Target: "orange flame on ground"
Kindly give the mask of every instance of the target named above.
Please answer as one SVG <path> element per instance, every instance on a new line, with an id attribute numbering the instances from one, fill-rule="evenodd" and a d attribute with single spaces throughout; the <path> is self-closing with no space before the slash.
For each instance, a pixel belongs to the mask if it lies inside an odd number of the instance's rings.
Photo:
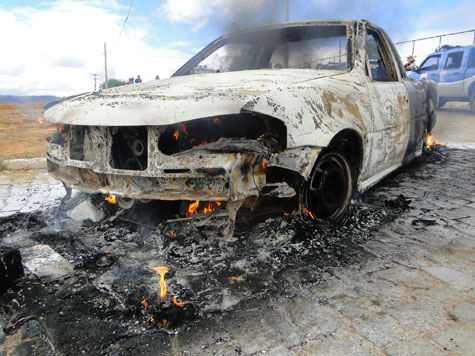
<path id="1" fill-rule="evenodd" d="M 187 210 L 185 215 L 188 217 L 189 216 L 199 214 L 203 214 L 208 213 L 214 211 L 218 207 L 222 205 L 222 203 L 218 201 L 210 201 L 206 204 L 200 207 L 200 202 L 201 201 L 197 200 L 194 202 L 189 204 L 188 210 Z"/>
<path id="2" fill-rule="evenodd" d="M 105 198 L 105 200 L 112 204 L 116 204 L 117 202 L 116 196 L 112 194 L 109 195 L 109 196 Z"/>
<path id="3" fill-rule="evenodd" d="M 144 307 L 145 308 L 149 307 L 148 306 L 147 300 L 144 298 L 141 302 L 141 303 Z"/>
<path id="4" fill-rule="evenodd" d="M 161 288 L 161 291 L 160 296 L 162 299 L 166 298 L 167 294 L 167 290 L 165 280 L 165 275 L 168 271 L 168 267 L 164 266 L 158 266 L 150 268 L 152 271 L 160 274 L 160 278 L 159 282 L 158 282 Z"/>
<path id="5" fill-rule="evenodd" d="M 266 172 L 267 170 L 267 165 L 263 160 L 262 165 L 263 171 Z"/>
<path id="6" fill-rule="evenodd" d="M 155 321 L 155 320 L 153 316 L 150 316 L 150 320 L 154 325 Z"/>
<path id="7" fill-rule="evenodd" d="M 164 325 L 168 324 L 167 323 L 167 319 L 162 319 L 163 326 Z"/>
<path id="8" fill-rule="evenodd" d="M 286 216 L 293 215 L 296 213 L 296 209 L 295 209 L 290 213 L 284 212 L 285 217 Z"/>
<path id="9" fill-rule="evenodd" d="M 235 277 L 233 276 L 228 278 L 229 281 L 234 281 L 243 282 L 246 280 L 244 279 L 239 277 Z"/>
<path id="10" fill-rule="evenodd" d="M 304 209 L 309 216 L 314 220 L 315 220 L 315 218 L 311 212 L 305 207 L 304 208 Z"/>
<path id="11" fill-rule="evenodd" d="M 178 141 L 179 136 L 179 132 L 180 131 L 176 130 L 173 135 L 176 141 L 177 139 Z"/>
<path id="12" fill-rule="evenodd" d="M 179 307 L 183 308 L 184 307 L 184 303 L 180 302 L 178 302 L 176 297 L 173 297 L 172 301 L 173 303 L 174 304 Z"/>
<path id="13" fill-rule="evenodd" d="M 42 119 L 44 118 L 38 117 L 37 120 L 40 124 L 44 124 L 46 122 Z"/>
<path id="14" fill-rule="evenodd" d="M 436 146 L 439 147 L 446 147 L 446 145 L 441 143 L 436 139 L 434 137 L 431 133 L 428 133 L 427 137 L 427 141 L 426 145 L 427 149 L 432 150 L 432 148 Z"/>
<path id="15" fill-rule="evenodd" d="M 177 234 L 175 232 L 171 231 L 170 232 L 171 236 L 174 238 L 178 237 L 177 236 Z"/>

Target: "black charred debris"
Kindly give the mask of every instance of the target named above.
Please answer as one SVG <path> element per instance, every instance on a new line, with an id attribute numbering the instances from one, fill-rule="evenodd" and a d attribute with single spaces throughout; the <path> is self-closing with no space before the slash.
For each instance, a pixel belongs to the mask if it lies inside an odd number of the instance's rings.
<path id="1" fill-rule="evenodd" d="M 167 222 L 166 217 L 161 214 L 161 223 L 153 204 L 139 205 L 122 214 L 116 206 L 108 206 L 108 217 L 97 223 L 88 220 L 78 223 L 53 211 L 41 211 L 31 214 L 20 214 L 0 219 L 0 244 L 16 256 L 12 265 L 18 266 L 18 258 L 14 249 L 22 251 L 40 246 L 47 246 L 44 253 L 56 253 L 62 257 L 62 261 L 55 260 L 66 273 L 56 278 L 25 268 L 25 275 L 0 296 L 0 315 L 5 320 L 4 333 L 11 336 L 30 322 L 38 323 L 42 336 L 48 331 L 48 337 L 59 351 L 72 355 L 85 354 L 109 354 L 109 347 L 120 340 L 138 340 L 153 335 L 153 342 L 160 342 L 164 334 L 179 332 L 198 320 L 212 317 L 217 313 L 232 311 L 242 304 L 264 299 L 273 294 L 292 297 L 299 289 L 319 284 L 326 269 L 366 258 L 366 253 L 358 244 L 371 238 L 371 232 L 409 208 L 410 200 L 399 194 L 398 173 L 390 177 L 367 193 L 354 199 L 344 223 L 338 227 L 315 222 L 309 217 L 279 214 L 237 224 L 235 234 L 239 239 L 235 242 L 225 242 L 214 225 L 197 226 L 192 220 Z M 419 170 L 430 162 L 442 163 L 443 154 L 429 153 L 404 169 L 403 174 L 423 180 L 425 175 Z M 170 268 L 165 276 L 167 298 L 160 298 L 159 275 L 149 270 L 156 265 Z M 106 204 L 103 196 L 96 196 L 96 204 Z M 45 336 L 34 339 L 48 349 L 43 343 Z M 17 267 L 8 268 L 21 276 Z"/>

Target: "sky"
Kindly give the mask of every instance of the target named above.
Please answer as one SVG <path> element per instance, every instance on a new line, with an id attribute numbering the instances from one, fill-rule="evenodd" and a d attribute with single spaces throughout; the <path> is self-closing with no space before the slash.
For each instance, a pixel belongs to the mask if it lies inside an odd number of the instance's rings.
<path id="1" fill-rule="evenodd" d="M 104 46 L 106 42 L 108 77 L 124 80 L 140 75 L 144 81 L 153 80 L 157 74 L 162 78 L 168 77 L 203 47 L 221 35 L 243 27 L 285 21 L 285 0 L 36 0 L 0 0 L 0 95 L 48 95 L 67 96 L 94 90 L 94 74 L 97 74 L 97 86 L 104 81 Z M 475 29 L 475 1 L 471 0 L 301 0 L 290 0 L 290 22 L 317 19 L 364 18 L 385 29 L 394 42 Z M 438 46 L 439 39 L 416 42 L 415 52 L 417 65 Z M 443 38 L 442 44 L 472 45 L 474 39 L 474 33 Z M 397 46 L 403 61 L 412 51 L 412 44 Z"/>

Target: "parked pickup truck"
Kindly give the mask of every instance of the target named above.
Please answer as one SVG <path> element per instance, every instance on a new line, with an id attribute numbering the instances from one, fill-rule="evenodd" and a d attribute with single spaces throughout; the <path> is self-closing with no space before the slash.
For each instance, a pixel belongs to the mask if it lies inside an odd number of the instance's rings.
<path id="1" fill-rule="evenodd" d="M 122 208 L 130 208 L 134 201 L 165 200 L 189 201 L 194 206 L 202 203 L 219 201 L 229 213 L 229 224 L 225 234 L 231 235 L 237 210 L 242 206 L 252 210 L 260 203 L 262 196 L 295 199 L 302 212 L 306 210 L 311 217 L 337 222 L 344 217 L 354 191 L 364 191 L 401 166 L 422 153 L 428 135 L 435 123 L 433 94 L 425 81 L 409 80 L 392 41 L 382 29 L 364 20 L 329 20 L 274 24 L 240 31 L 217 39 L 198 53 L 180 68 L 172 78 L 113 88 L 72 98 L 50 107 L 45 114 L 46 120 L 62 126 L 48 144 L 47 157 L 49 172 L 70 187 L 92 193 L 114 194 Z"/>
<path id="2" fill-rule="evenodd" d="M 446 102 L 453 101 L 469 101 L 472 112 L 475 113 L 475 46 L 459 47 L 455 47 L 443 46 L 437 51 L 429 55 L 422 63 L 419 67 L 414 69 L 409 75 L 410 78 L 432 80 L 438 83 L 438 95 L 439 93 L 438 107 L 443 106 Z"/>

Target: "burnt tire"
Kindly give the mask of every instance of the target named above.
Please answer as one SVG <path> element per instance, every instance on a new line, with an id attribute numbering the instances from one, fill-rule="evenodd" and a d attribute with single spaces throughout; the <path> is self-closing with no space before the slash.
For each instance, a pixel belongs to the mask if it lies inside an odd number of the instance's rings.
<path id="1" fill-rule="evenodd" d="M 317 218 L 331 222 L 336 223 L 340 222 L 345 216 L 351 201 L 353 189 L 353 182 L 351 169 L 347 158 L 342 154 L 338 152 L 327 152 L 320 156 L 314 167 L 310 178 L 306 183 L 304 189 L 304 203 L 309 211 Z"/>
<path id="2" fill-rule="evenodd" d="M 475 114 L 475 91 L 473 91 L 469 98 L 470 106 L 472 113 Z"/>

